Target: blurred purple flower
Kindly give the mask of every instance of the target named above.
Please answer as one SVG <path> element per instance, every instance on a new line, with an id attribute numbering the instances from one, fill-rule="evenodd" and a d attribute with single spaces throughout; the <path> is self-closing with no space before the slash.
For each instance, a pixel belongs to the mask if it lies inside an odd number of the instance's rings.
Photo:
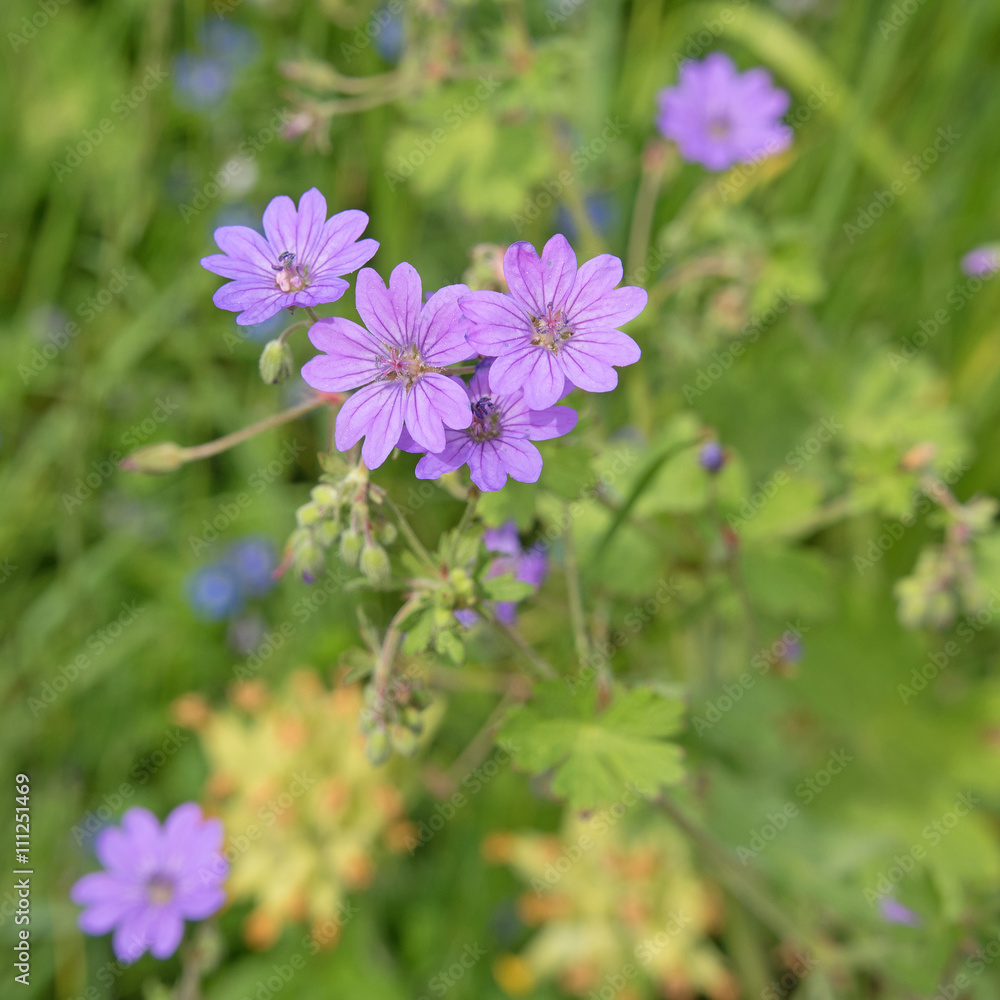
<path id="1" fill-rule="evenodd" d="M 75 883 L 70 892 L 72 901 L 86 908 L 78 917 L 78 925 L 86 934 L 98 936 L 114 930 L 112 945 L 120 962 L 132 963 L 148 950 L 158 959 L 166 959 L 176 951 L 183 935 L 185 920 L 204 920 L 220 909 L 226 899 L 222 884 L 229 870 L 221 852 L 225 830 L 218 819 L 204 819 L 199 805 L 190 801 L 175 808 L 161 826 L 154 815 L 142 807 L 131 808 L 123 815 L 121 826 L 104 829 L 95 840 L 96 854 L 105 870 L 86 875 Z"/>
<path id="2" fill-rule="evenodd" d="M 1000 249 L 992 246 L 982 246 L 967 253 L 962 259 L 961 266 L 964 273 L 969 276 L 976 277 L 986 277 L 1000 271 Z"/>
<path id="3" fill-rule="evenodd" d="M 229 67 L 224 60 L 185 51 L 178 54 L 174 62 L 173 78 L 175 94 L 180 105 L 185 108 L 198 110 L 208 108 L 221 102 L 229 91 L 232 81 L 232 75 Z"/>
<path id="4" fill-rule="evenodd" d="M 701 466 L 707 471 L 714 474 L 720 472 L 725 463 L 725 452 L 721 445 L 716 441 L 707 441 L 700 449 L 698 461 Z"/>
<path id="5" fill-rule="evenodd" d="M 610 254 L 597 255 L 577 268 L 576 256 L 565 236 L 556 234 L 545 244 L 541 258 L 527 241 L 511 244 L 504 256 L 504 274 L 511 294 L 479 290 L 460 299 L 461 311 L 472 323 L 468 342 L 483 355 L 495 358 L 489 380 L 495 392 L 510 396 L 521 389 L 528 407 L 539 411 L 552 405 L 564 394 L 566 381 L 587 391 L 604 392 L 615 388 L 619 379 L 615 367 L 637 362 L 642 353 L 633 339 L 616 328 L 639 316 L 647 303 L 647 291 L 635 286 L 615 287 L 623 278 L 622 262 Z"/>
<path id="6" fill-rule="evenodd" d="M 882 918 L 887 922 L 917 927 L 923 923 L 921 916 L 892 897 L 883 895 L 879 900 L 879 908 Z"/>
<path id="7" fill-rule="evenodd" d="M 484 544 L 488 552 L 498 553 L 500 557 L 492 562 L 487 575 L 493 577 L 511 574 L 520 582 L 527 583 L 537 589 L 544 581 L 548 572 L 548 560 L 543 549 L 537 546 L 523 551 L 515 522 L 511 520 L 497 529 L 487 529 L 484 533 Z M 517 602 L 496 602 L 495 609 L 498 619 L 505 624 L 513 624 L 516 620 Z"/>
<path id="8" fill-rule="evenodd" d="M 242 226 L 224 226 L 215 231 L 215 241 L 223 253 L 202 257 L 201 266 L 214 273 L 232 280 L 215 291 L 213 301 L 220 308 L 238 312 L 237 323 L 244 326 L 260 323 L 286 308 L 314 306 L 338 301 L 350 285 L 341 276 L 352 272 L 368 261 L 378 249 L 378 242 L 372 239 L 358 240 L 368 223 L 368 214 L 358 210 L 343 211 L 327 219 L 327 200 L 315 187 L 302 194 L 297 210 L 289 196 L 273 198 L 264 213 L 263 225 L 266 238 L 253 229 Z"/>
<path id="9" fill-rule="evenodd" d="M 434 479 L 468 464 L 472 481 L 484 492 L 501 490 L 509 477 L 520 482 L 537 482 L 542 468 L 542 455 L 531 441 L 546 440 L 569 433 L 577 424 L 577 413 L 570 407 L 554 406 L 539 410 L 529 409 L 521 390 L 505 395 L 491 391 L 492 368 L 489 363 L 481 363 L 467 385 L 457 378 L 452 379 L 467 394 L 472 411 L 472 423 L 464 429 L 445 430 L 443 448 L 425 455 L 417 464 L 415 474 L 419 479 Z M 417 452 L 425 449 L 404 432 L 397 445 L 404 451 Z"/>
<path id="10" fill-rule="evenodd" d="M 326 393 L 357 389 L 338 411 L 335 428 L 335 446 L 345 452 L 364 436 L 362 456 L 369 470 L 379 467 L 397 444 L 405 426 L 417 449 L 438 452 L 446 447 L 446 429 L 468 428 L 473 415 L 462 382 L 441 372 L 441 367 L 467 359 L 471 353 L 465 338 L 466 326 L 458 306 L 458 297 L 469 290 L 464 284 L 442 287 L 422 305 L 421 278 L 412 265 L 404 262 L 392 270 L 388 289 L 373 268 L 362 268 L 357 277 L 356 307 L 367 328 L 340 317 L 322 319 L 311 327 L 308 338 L 323 352 L 303 365 L 302 376 L 308 384 Z"/>
<path id="11" fill-rule="evenodd" d="M 661 133 L 676 143 L 683 158 L 719 172 L 741 162 L 749 162 L 784 151 L 792 142 L 793 130 L 780 120 L 789 108 L 791 98 L 788 92 L 774 86 L 767 70 L 757 67 L 740 74 L 731 58 L 723 52 L 713 52 L 702 61 L 685 61 L 680 67 L 678 85 L 662 89 L 658 95 L 660 111 L 656 122 Z"/>
<path id="12" fill-rule="evenodd" d="M 405 23 L 400 13 L 392 10 L 387 6 L 383 6 L 373 13 L 372 19 L 380 26 L 378 32 L 374 34 L 373 44 L 380 57 L 386 62 L 394 64 L 399 61 L 405 48 L 407 40 L 407 35 Z"/>

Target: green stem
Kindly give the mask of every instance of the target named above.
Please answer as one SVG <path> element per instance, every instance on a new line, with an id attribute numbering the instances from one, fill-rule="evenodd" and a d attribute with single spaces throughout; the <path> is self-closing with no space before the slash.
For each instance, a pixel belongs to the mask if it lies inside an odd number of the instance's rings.
<path id="1" fill-rule="evenodd" d="M 632 215 L 626 260 L 627 264 L 626 275 L 633 276 L 646 258 L 650 242 L 656 206 L 668 164 L 668 153 L 665 143 L 657 139 L 647 147 L 642 158 L 642 171 Z M 634 280 L 630 277 L 628 284 Z"/>
<path id="2" fill-rule="evenodd" d="M 214 440 L 200 445 L 184 449 L 185 461 L 193 461 L 213 456 L 229 449 L 265 431 L 296 419 L 313 410 L 325 405 L 330 405 L 331 401 L 328 397 L 317 396 L 295 407 L 282 411 L 237 431 Z"/>
<path id="3" fill-rule="evenodd" d="M 397 611 L 389 625 L 382 643 L 372 674 L 372 680 L 377 697 L 381 700 L 385 698 L 394 661 L 402 640 L 402 633 L 398 627 L 420 603 L 420 597 L 413 597 L 404 603 Z"/>
<path id="4" fill-rule="evenodd" d="M 302 320 L 290 325 L 279 335 L 278 342 L 282 344 L 286 343 L 289 335 L 297 329 L 311 325 L 312 321 L 306 320 Z"/>
<path id="5" fill-rule="evenodd" d="M 500 621 L 491 615 L 490 621 L 516 648 L 520 650 L 543 678 L 549 680 L 554 679 L 559 675 L 549 662 L 542 657 L 515 629 Z"/>
<path id="6" fill-rule="evenodd" d="M 420 541 L 401 510 L 390 497 L 386 496 L 384 501 L 396 517 L 402 531 L 415 555 L 421 560 L 436 574 L 439 569 L 438 563 L 431 555 Z"/>
<path id="7" fill-rule="evenodd" d="M 452 537 L 451 545 L 449 549 L 448 558 L 449 565 L 454 564 L 460 539 L 471 522 L 481 493 L 476 486 L 470 486 L 467 499 L 467 503 L 457 527 Z"/>
<path id="8" fill-rule="evenodd" d="M 578 562 L 573 534 L 572 519 L 568 505 L 565 505 L 567 527 L 564 536 L 564 547 L 569 609 L 579 667 L 583 667 L 589 662 L 590 644 L 584 610 Z"/>
<path id="9" fill-rule="evenodd" d="M 314 308 L 310 306 L 306 306 L 308 307 L 304 307 L 306 312 L 310 316 L 313 323 L 318 322 L 321 318 L 316 312 Z"/>

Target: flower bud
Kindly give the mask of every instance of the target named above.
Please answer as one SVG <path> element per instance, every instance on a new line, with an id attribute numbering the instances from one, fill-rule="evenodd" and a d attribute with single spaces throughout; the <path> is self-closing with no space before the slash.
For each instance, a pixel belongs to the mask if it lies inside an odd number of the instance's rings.
<path id="1" fill-rule="evenodd" d="M 392 749 L 403 757 L 412 757 L 418 749 L 418 736 L 403 725 L 395 724 L 390 727 L 389 733 Z"/>
<path id="2" fill-rule="evenodd" d="M 396 527 L 393 523 L 386 521 L 377 528 L 376 533 L 379 541 L 386 545 L 392 544 L 396 539 L 398 535 L 398 531 Z"/>
<path id="3" fill-rule="evenodd" d="M 313 538 L 317 543 L 325 548 L 331 546 L 337 539 L 340 533 L 340 522 L 334 519 L 326 519 L 314 528 Z"/>
<path id="4" fill-rule="evenodd" d="M 173 442 L 163 442 L 139 448 L 119 462 L 119 467 L 124 470 L 156 474 L 170 473 L 182 467 L 185 463 L 187 450 Z"/>
<path id="5" fill-rule="evenodd" d="M 366 543 L 360 555 L 359 568 L 366 578 L 373 584 L 377 586 L 385 586 L 389 582 L 391 575 L 391 566 L 388 556 L 382 547 L 374 543 Z"/>
<path id="6" fill-rule="evenodd" d="M 312 489 L 310 493 L 312 500 L 321 507 L 329 509 L 338 506 L 339 502 L 339 495 L 337 490 L 329 484 L 321 483 Z"/>
<path id="7" fill-rule="evenodd" d="M 383 764 L 389 758 L 392 749 L 388 735 L 384 729 L 376 729 L 368 735 L 366 743 L 366 754 L 373 765 Z"/>
<path id="8" fill-rule="evenodd" d="M 349 529 L 341 535 L 339 548 L 340 556 L 345 564 L 352 567 L 357 566 L 361 553 L 363 542 L 361 534 L 353 529 Z"/>
<path id="9" fill-rule="evenodd" d="M 303 580 L 308 583 L 313 582 L 322 572 L 326 563 L 325 553 L 322 548 L 310 540 L 297 548 L 295 554 L 295 566 Z"/>
<path id="10" fill-rule="evenodd" d="M 294 372 L 295 367 L 294 358 L 290 346 L 280 340 L 272 340 L 265 347 L 260 357 L 259 366 L 260 374 L 263 381 L 268 384 L 277 384 L 283 382 Z"/>
<path id="11" fill-rule="evenodd" d="M 314 525 L 322 519 L 323 513 L 318 504 L 312 503 L 307 503 L 296 509 L 296 518 L 297 524 L 301 527 L 309 527 Z"/>

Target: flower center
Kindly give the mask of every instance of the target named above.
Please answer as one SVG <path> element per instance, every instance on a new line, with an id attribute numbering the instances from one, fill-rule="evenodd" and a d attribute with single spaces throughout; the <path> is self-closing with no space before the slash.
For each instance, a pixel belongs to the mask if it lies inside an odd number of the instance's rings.
<path id="1" fill-rule="evenodd" d="M 146 894 L 149 902 L 155 905 L 165 905 L 173 900 L 175 887 L 172 880 L 164 875 L 158 874 L 151 877 L 146 884 Z"/>
<path id="2" fill-rule="evenodd" d="M 490 397 L 484 396 L 472 404 L 473 420 L 467 431 L 474 440 L 480 442 L 498 437 L 501 433 L 500 414 L 496 409 L 496 405 Z"/>
<path id="3" fill-rule="evenodd" d="M 375 363 L 379 372 L 378 379 L 386 381 L 405 381 L 406 390 L 410 389 L 424 372 L 432 369 L 425 365 L 416 346 L 411 345 L 404 349 L 388 345 L 383 345 L 386 353 L 376 356 Z"/>
<path id="4" fill-rule="evenodd" d="M 709 119 L 707 129 L 710 138 L 721 141 L 729 138 L 733 129 L 732 121 L 725 115 L 720 115 Z"/>
<path id="5" fill-rule="evenodd" d="M 277 288 L 286 293 L 301 290 L 308 284 L 308 268 L 304 265 L 295 263 L 295 252 L 284 251 L 278 256 L 278 265 L 271 265 L 272 270 L 276 272 L 275 280 Z"/>
<path id="6" fill-rule="evenodd" d="M 549 302 L 545 316 L 531 317 L 532 325 L 536 331 L 531 340 L 532 345 L 543 346 L 557 353 L 560 341 L 570 338 L 574 332 L 569 329 L 568 321 L 561 310 L 554 310 L 554 304 Z"/>

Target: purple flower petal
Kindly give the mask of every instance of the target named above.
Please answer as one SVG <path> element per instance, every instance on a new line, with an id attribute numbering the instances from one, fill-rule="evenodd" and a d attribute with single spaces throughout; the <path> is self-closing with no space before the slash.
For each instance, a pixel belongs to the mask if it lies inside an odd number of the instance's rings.
<path id="1" fill-rule="evenodd" d="M 445 426 L 455 429 L 467 428 L 472 421 L 472 411 L 462 381 L 437 373 L 429 373 L 418 380 L 406 395 L 404 420 L 413 440 L 431 452 L 439 451 L 445 447 Z"/>
<path id="2" fill-rule="evenodd" d="M 551 304 L 560 305 L 571 290 L 577 271 L 576 256 L 564 235 L 558 233 L 546 243 L 540 258 L 530 243 L 522 242 L 515 243 L 509 247 L 504 256 L 504 273 L 511 294 L 535 316 L 544 315 Z"/>
<path id="3" fill-rule="evenodd" d="M 560 398 L 565 379 L 559 359 L 553 352 L 543 347 L 527 344 L 501 356 L 494 361 L 490 373 L 490 383 L 501 393 L 513 393 L 522 389 L 526 401 L 532 409 L 542 409 L 553 404 Z"/>
<path id="4" fill-rule="evenodd" d="M 327 353 L 311 358 L 302 368 L 302 376 L 309 385 L 324 392 L 339 392 L 354 389 L 378 378 L 380 373 L 375 361 L 380 345 L 369 331 L 355 323 L 339 317 L 321 319 L 309 329 L 309 339 L 317 348 Z"/>
<path id="5" fill-rule="evenodd" d="M 403 348 L 409 343 L 421 308 L 421 281 L 415 269 L 409 264 L 404 262 L 396 266 L 391 274 L 388 290 L 374 269 L 364 268 L 358 273 L 356 293 L 356 307 L 367 328 L 387 345 Z"/>
<path id="6" fill-rule="evenodd" d="M 356 391 L 343 405 L 337 415 L 335 426 L 335 443 L 338 450 L 346 451 L 364 436 L 365 442 L 362 448 L 362 456 L 369 469 L 375 469 L 383 463 L 395 446 L 403 426 L 403 415 L 406 395 L 404 386 L 398 382 L 380 382 L 366 386 Z"/>

